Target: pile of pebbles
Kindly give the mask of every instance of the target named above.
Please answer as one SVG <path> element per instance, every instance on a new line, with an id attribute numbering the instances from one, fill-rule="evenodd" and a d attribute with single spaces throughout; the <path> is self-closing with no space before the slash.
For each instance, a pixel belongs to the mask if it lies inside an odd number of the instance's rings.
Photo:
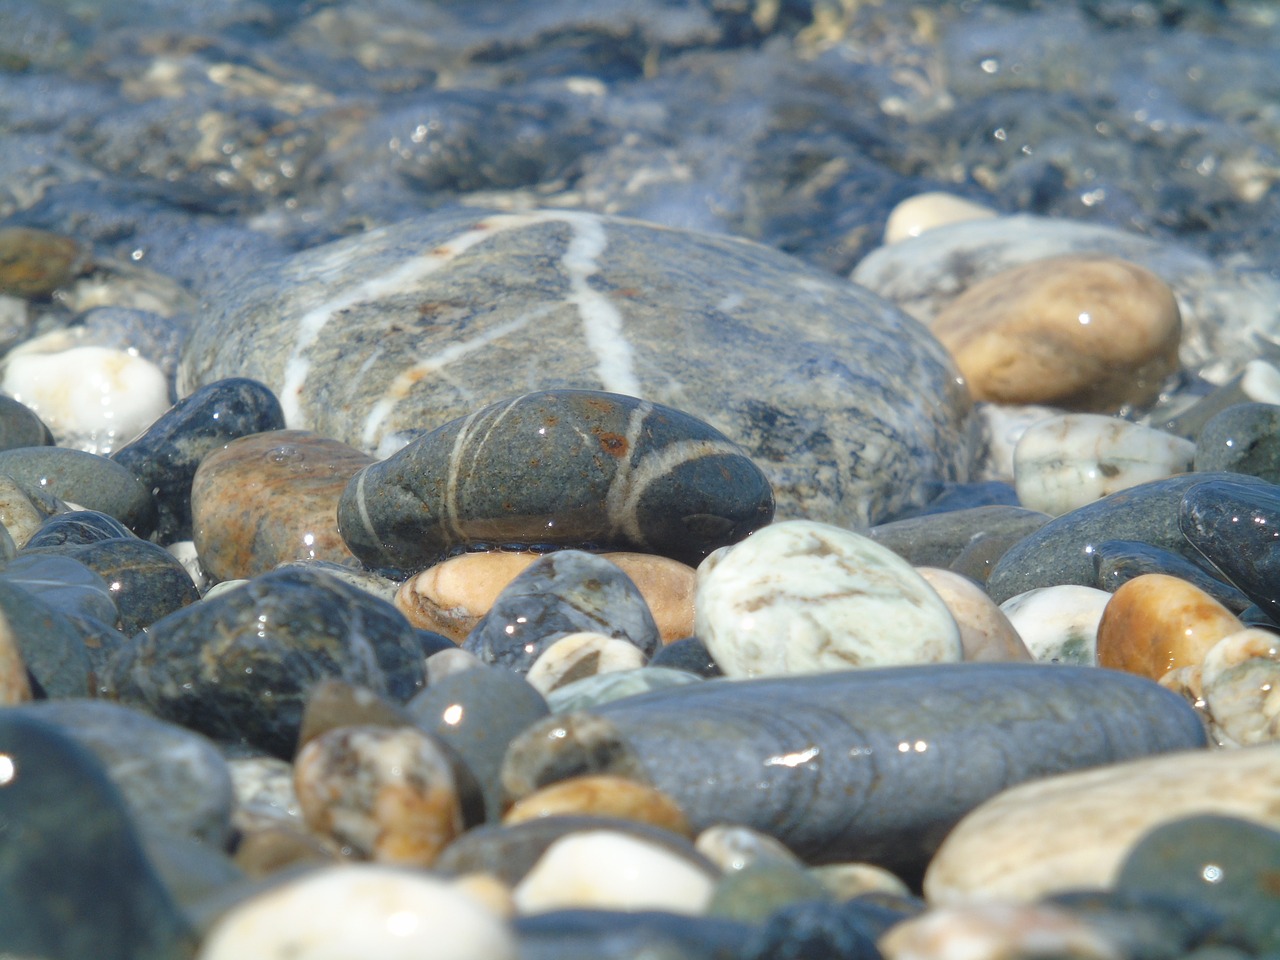
<path id="1" fill-rule="evenodd" d="M 1280 381 L 1274 236 L 1256 226 L 1276 207 L 1274 9 L 1244 4 L 893 5 L 571 3 L 246 5 L 0 3 L 18 28 L 0 35 L 0 165 L 19 174 L 0 191 L 0 954 L 22 958 L 576 960 L 967 960 L 972 956 L 1232 960 L 1280 955 L 1280 551 Z"/>

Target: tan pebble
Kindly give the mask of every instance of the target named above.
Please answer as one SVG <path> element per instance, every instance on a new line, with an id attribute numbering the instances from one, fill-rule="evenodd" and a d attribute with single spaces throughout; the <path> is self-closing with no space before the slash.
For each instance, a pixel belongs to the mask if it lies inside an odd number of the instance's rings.
<path id="1" fill-rule="evenodd" d="M 346 562 L 355 560 L 338 531 L 336 519 L 337 502 L 350 477 L 374 459 L 348 445 L 306 431 L 282 430 L 241 437 L 205 457 L 196 473 L 191 490 L 193 538 L 205 570 L 216 580 L 247 578 L 272 570 L 276 565 L 290 560 L 311 559 Z"/>
<path id="2" fill-rule="evenodd" d="M 809 868 L 811 874 L 823 884 L 838 901 L 844 901 L 870 893 L 880 893 L 909 897 L 911 890 L 897 875 L 881 867 L 866 863 L 838 863 Z"/>
<path id="3" fill-rule="evenodd" d="M 1126 582 L 1115 592 L 1105 608 L 1098 628 L 1097 653 L 1099 666 L 1127 671 L 1157 680 L 1173 669 L 1200 663 L 1210 648 L 1222 638 L 1243 628 L 1243 624 L 1224 606 L 1204 591 L 1185 580 L 1162 574 L 1146 574 Z"/>
<path id="4" fill-rule="evenodd" d="M 26 702 L 32 699 L 26 666 L 22 658 L 6 618 L 0 614 L 0 707 Z"/>
<path id="5" fill-rule="evenodd" d="M 1177 303 L 1168 285 L 1145 268 L 1112 257 L 1073 255 L 1036 260 L 980 281 L 951 302 L 930 324 L 932 331 L 951 353 L 975 399 L 1011 404 L 1043 403 L 1081 412 L 1114 412 L 1128 404 L 1141 405 L 1156 399 L 1165 379 L 1178 368 L 1181 322 Z"/>
<path id="6" fill-rule="evenodd" d="M 884 241 L 887 245 L 918 236 L 930 229 L 948 224 L 978 219 L 990 219 L 998 215 L 990 208 L 952 194 L 939 191 L 931 191 L 908 197 L 895 206 L 886 221 Z"/>
<path id="7" fill-rule="evenodd" d="M 529 552 L 490 551 L 465 554 L 445 560 L 406 580 L 397 593 L 394 604 L 416 627 L 433 630 L 461 643 L 492 606 L 497 596 L 512 580 L 542 555 Z M 694 615 L 693 599 L 697 576 L 694 568 L 666 557 L 626 552 L 610 552 L 601 555 L 621 568 L 630 577 L 649 606 L 664 644 L 692 635 Z"/>
<path id="8" fill-rule="evenodd" d="M 497 916 L 509 919 L 515 916 L 516 910 L 512 888 L 496 875 L 486 872 L 474 872 L 455 877 L 451 885 L 485 907 Z"/>
<path id="9" fill-rule="evenodd" d="M 1065 889 L 1110 887 L 1128 851 L 1144 833 L 1163 823 L 1195 814 L 1213 813 L 1244 818 L 1272 828 L 1280 828 L 1280 744 L 1268 744 L 1236 750 L 1208 750 L 1173 753 L 1045 778 L 1010 788 L 975 808 L 952 829 L 929 864 L 924 881 L 926 899 L 940 905 L 979 899 L 1033 900 Z"/>
<path id="10" fill-rule="evenodd" d="M 21 549 L 50 514 L 51 510 L 41 508 L 18 484 L 12 477 L 0 474 L 0 524 L 5 527 L 16 547 Z"/>
<path id="11" fill-rule="evenodd" d="M 878 945 L 885 960 L 1050 960 L 1067 957 L 1077 960 L 1121 960 L 1125 953 L 1082 919 L 1062 909 L 1042 904 L 983 903 L 932 910 L 897 924 L 879 939 Z"/>
<path id="12" fill-rule="evenodd" d="M 47 297 L 73 277 L 79 265 L 82 255 L 78 244 L 70 237 L 38 229 L 18 227 L 0 228 L 0 293 L 30 299 Z"/>
<path id="13" fill-rule="evenodd" d="M 539 655 L 524 678 L 544 696 L 574 681 L 595 675 L 643 667 L 647 661 L 644 655 L 633 643 L 594 632 L 581 632 L 561 637 Z"/>
<path id="14" fill-rule="evenodd" d="M 1009 619 L 984 590 L 967 577 L 949 570 L 929 567 L 916 567 L 917 571 L 941 597 L 959 626 L 964 661 L 1030 661 L 1035 660 Z"/>
<path id="15" fill-rule="evenodd" d="M 1202 679 L 1206 709 L 1212 720 L 1214 734 L 1222 735 L 1220 742 L 1231 745 L 1248 745 L 1280 739 L 1280 635 L 1258 628 L 1247 628 L 1222 639 L 1209 650 L 1202 665 Z"/>
<path id="16" fill-rule="evenodd" d="M 234 863 L 252 879 L 258 879 L 288 868 L 332 862 L 335 858 L 335 851 L 316 836 L 299 829 L 292 829 L 282 826 L 268 826 L 242 833 L 233 856 Z"/>
<path id="17" fill-rule="evenodd" d="M 391 728 L 365 726 L 334 729 L 309 742 L 301 751 L 295 763 L 294 783 L 306 822 L 317 832 L 353 849 L 356 854 L 387 863 L 430 866 L 441 850 L 462 831 L 461 805 L 450 766 L 441 747 L 424 733 L 411 727 Z"/>
<path id="18" fill-rule="evenodd" d="M 412 721 L 402 709 L 386 701 L 373 691 L 336 678 L 326 678 L 313 685 L 308 691 L 299 730 L 297 746 L 299 750 L 313 739 L 333 729 L 350 726 L 371 726 L 396 727 L 412 725 Z"/>
<path id="19" fill-rule="evenodd" d="M 654 825 L 687 836 L 693 835 L 687 819 L 672 797 L 655 787 L 621 777 L 603 774 L 592 774 L 566 779 L 539 789 L 516 802 L 502 820 L 507 825 L 550 816 L 571 815 L 607 816 Z"/>

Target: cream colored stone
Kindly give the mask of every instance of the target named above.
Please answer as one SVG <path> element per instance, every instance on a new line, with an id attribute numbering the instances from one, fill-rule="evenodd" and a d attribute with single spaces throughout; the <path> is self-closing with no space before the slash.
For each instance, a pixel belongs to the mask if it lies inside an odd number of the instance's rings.
<path id="1" fill-rule="evenodd" d="M 698 567 L 696 632 L 727 677 L 754 677 L 905 664 L 956 661 L 963 657 L 959 628 L 942 599 L 906 561 L 873 540 L 833 525 L 794 519 L 766 526 L 741 543 L 715 551 Z"/>
<path id="2" fill-rule="evenodd" d="M 1210 649 L 1204 658 L 1201 670 L 1205 704 L 1214 726 L 1224 743 L 1235 746 L 1261 743 L 1280 739 L 1280 635 L 1258 628 L 1247 628 L 1223 638 Z"/>
<path id="3" fill-rule="evenodd" d="M 905 883 L 893 873 L 874 864 L 850 862 L 824 865 L 810 868 L 810 873 L 830 891 L 837 901 L 843 902 L 870 893 L 879 893 L 897 896 L 908 896 L 912 893 Z"/>
<path id="4" fill-rule="evenodd" d="M 486 664 L 473 654 L 461 648 L 448 648 L 436 652 L 427 658 L 425 663 L 428 686 L 439 682 L 447 676 L 477 668 L 487 668 Z"/>
<path id="5" fill-rule="evenodd" d="M 685 815 L 673 798 L 656 787 L 626 778 L 607 774 L 589 774 L 558 781 L 541 788 L 515 802 L 503 817 L 503 824 L 513 824 L 544 817 L 566 815 L 607 816 L 653 825 L 686 836 L 691 836 L 691 828 Z"/>
<path id="6" fill-rule="evenodd" d="M 802 861 L 788 848 L 775 838 L 746 826 L 737 824 L 715 824 L 700 832 L 695 841 L 695 848 L 725 873 L 731 873 L 740 871 L 761 859 L 776 859 L 802 867 Z"/>
<path id="7" fill-rule="evenodd" d="M 582 678 L 600 674 L 640 668 L 645 665 L 646 659 L 640 649 L 630 642 L 595 632 L 578 632 L 558 639 L 535 660 L 526 676 L 526 680 L 545 696 L 553 691 Z"/>
<path id="8" fill-rule="evenodd" d="M 1081 585 L 1065 584 L 1051 587 L 1037 588 L 1010 598 L 999 606 L 1008 618 L 1035 660 L 1082 665 L 1095 665 L 1098 624 L 1112 595 L 1105 591 Z"/>
<path id="9" fill-rule="evenodd" d="M 1067 956 L 1078 960 L 1120 960 L 1127 954 L 1078 916 L 1048 904 L 983 903 L 932 910 L 904 921 L 889 929 L 877 943 L 885 960 L 1056 960 Z"/>
<path id="10" fill-rule="evenodd" d="M 18 704 L 32 699 L 32 692 L 28 679 L 27 670 L 9 626 L 6 618 L 0 614 L 0 707 Z"/>
<path id="11" fill-rule="evenodd" d="M 1161 824 L 1194 814 L 1211 813 L 1238 817 L 1280 829 L 1280 744 L 1268 744 L 1236 750 L 1207 750 L 1167 754 L 1028 782 L 1005 791 L 972 810 L 948 835 L 930 863 L 924 881 L 925 896 L 934 904 L 950 904 L 977 899 L 1030 901 L 1061 890 L 1110 887 L 1129 849 L 1144 833 Z"/>
<path id="12" fill-rule="evenodd" d="M 1014 478 L 1019 500 L 1026 508 L 1057 516 L 1133 486 L 1191 470 L 1196 445 L 1189 440 L 1118 418 L 1092 414 L 1066 414 L 1040 421 L 1026 430 L 1014 450 Z"/>
<path id="13" fill-rule="evenodd" d="M 1113 257 L 1073 255 L 1042 259 L 996 274 L 971 286 L 931 320 L 930 328 L 953 356 L 975 399 L 1017 404 L 1044 403 L 1075 411 L 1112 412 L 1130 404 L 1141 405 L 1156 399 L 1166 378 L 1177 370 L 1182 321 L 1170 287 L 1147 269 Z"/>
<path id="14" fill-rule="evenodd" d="M 515 901 L 521 913 L 528 914 L 560 909 L 659 910 L 699 916 L 710 902 L 716 879 L 694 861 L 662 846 L 613 830 L 583 830 L 554 841 L 516 888 Z"/>
<path id="15" fill-rule="evenodd" d="M 888 245 L 909 238 L 916 237 L 930 229 L 947 224 L 994 217 L 998 214 L 988 207 L 955 195 L 939 191 L 932 191 L 914 195 L 901 201 L 894 207 L 886 221 L 884 243 Z"/>
<path id="16" fill-rule="evenodd" d="M 917 567 L 915 571 L 926 580 L 942 599 L 954 617 L 959 627 L 964 661 L 1030 661 L 1034 659 L 1009 619 L 980 586 L 968 578 L 952 571 L 930 567 Z"/>

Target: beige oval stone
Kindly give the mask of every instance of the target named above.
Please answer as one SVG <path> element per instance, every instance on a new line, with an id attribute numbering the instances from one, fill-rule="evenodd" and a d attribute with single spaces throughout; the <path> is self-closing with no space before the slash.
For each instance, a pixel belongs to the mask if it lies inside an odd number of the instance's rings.
<path id="1" fill-rule="evenodd" d="M 1212 813 L 1242 818 L 1280 829 L 1280 744 L 1268 744 L 1236 750 L 1210 750 L 1173 753 L 1047 778 L 1010 788 L 975 808 L 947 836 L 928 867 L 923 885 L 926 898 L 937 905 L 977 899 L 1033 900 L 1055 892 L 1078 888 L 1105 888 L 1111 886 L 1128 851 L 1141 836 L 1158 825 L 1194 814 Z"/>
<path id="2" fill-rule="evenodd" d="M 1033 661 L 1033 657 L 1010 620 L 981 587 L 968 578 L 952 571 L 930 567 L 915 567 L 917 571 L 942 599 L 955 619 L 959 628 L 964 661 Z"/>
<path id="3" fill-rule="evenodd" d="M 403 582 L 393 603 L 416 627 L 436 631 L 460 644 L 490 609 L 501 590 L 543 554 L 527 552 L 490 551 L 464 554 L 446 560 Z M 693 634 L 696 573 L 692 567 L 666 557 L 628 552 L 609 552 L 601 555 L 621 568 L 630 577 L 650 608 L 664 644 Z"/>
<path id="4" fill-rule="evenodd" d="M 932 910 L 894 925 L 877 943 L 885 960 L 1052 960 L 1068 957 L 1078 960 L 1119 960 L 1127 954 L 1083 919 L 1063 909 L 1045 904 L 981 903 Z"/>
<path id="5" fill-rule="evenodd" d="M 1165 379 L 1178 368 L 1181 321 L 1176 299 L 1167 284 L 1150 271 L 1116 257 L 1073 255 L 1037 260 L 989 277 L 966 290 L 935 317 L 929 327 L 951 353 L 975 399 L 1011 404 L 1044 403 L 1075 411 L 1113 412 L 1129 404 L 1140 405 L 1155 400 Z"/>
<path id="6" fill-rule="evenodd" d="M 884 240 L 886 245 L 918 236 L 930 229 L 948 224 L 980 219 L 994 218 L 997 214 L 991 208 L 952 194 L 940 191 L 929 191 L 909 197 L 901 201 L 894 207 L 886 221 Z"/>
<path id="7" fill-rule="evenodd" d="M 656 787 L 604 773 L 573 777 L 548 785 L 515 802 L 501 820 L 506 825 L 547 817 L 570 816 L 611 817 L 651 824 L 690 838 L 693 834 L 683 810 L 670 796 Z"/>
<path id="8" fill-rule="evenodd" d="M 13 705 L 31 700 L 32 696 L 26 667 L 5 617 L 0 616 L 0 706 Z"/>
<path id="9" fill-rule="evenodd" d="M 911 896 L 911 890 L 897 875 L 886 869 L 873 864 L 856 862 L 823 865 L 809 868 L 811 874 L 829 890 L 838 902 L 843 902 L 867 894 L 888 894 L 896 896 Z"/>
<path id="10" fill-rule="evenodd" d="M 555 641 L 534 662 L 524 678 L 544 696 L 575 681 L 600 674 L 641 668 L 647 662 L 643 652 L 631 642 L 594 632 L 581 632 L 567 635 Z"/>
<path id="11" fill-rule="evenodd" d="M 1122 670 L 1158 680 L 1169 671 L 1180 667 L 1200 664 L 1211 647 L 1223 638 L 1244 628 L 1240 620 L 1214 598 L 1188 581 L 1162 574 L 1145 574 L 1123 584 L 1107 603 L 1098 627 L 1097 654 L 1099 666 Z"/>

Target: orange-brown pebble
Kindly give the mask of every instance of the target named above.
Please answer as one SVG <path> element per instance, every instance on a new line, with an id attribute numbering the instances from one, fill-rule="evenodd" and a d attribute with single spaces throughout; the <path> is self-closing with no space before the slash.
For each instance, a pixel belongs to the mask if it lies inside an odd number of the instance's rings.
<path id="1" fill-rule="evenodd" d="M 448 559 L 405 581 L 396 594 L 394 604 L 416 627 L 436 631 L 460 643 L 491 608 L 498 594 L 519 574 L 537 559 L 541 553 L 491 551 L 465 554 Z M 601 555 L 622 569 L 633 581 L 650 608 L 664 644 L 693 634 L 693 598 L 697 574 L 692 567 L 666 557 L 628 552 L 610 552 Z"/>
<path id="2" fill-rule="evenodd" d="M 582 815 L 620 818 L 661 827 L 688 837 L 692 836 L 691 828 L 683 812 L 671 797 L 659 789 L 621 777 L 601 774 L 579 776 L 556 782 L 531 793 L 515 803 L 503 818 L 503 823 L 508 825 L 544 817 L 564 815 Z"/>
<path id="3" fill-rule="evenodd" d="M 1122 585 L 1107 604 L 1098 627 L 1097 652 L 1099 666 L 1128 671 L 1158 681 L 1171 670 L 1200 664 L 1211 647 L 1224 637 L 1243 629 L 1243 624 L 1230 611 L 1204 591 L 1182 579 L 1162 574 L 1145 574 Z"/>
<path id="4" fill-rule="evenodd" d="M 917 571 L 943 600 L 959 627 L 964 661 L 1033 661 L 1033 657 L 1010 620 L 981 587 L 967 577 L 949 570 L 930 567 L 916 567 Z"/>
<path id="5" fill-rule="evenodd" d="M 1156 398 L 1166 377 L 1177 370 L 1182 320 L 1171 288 L 1152 272 L 1126 261 L 1106 256 L 1072 255 L 1040 259 L 992 276 L 967 289 L 934 318 L 929 327 L 954 357 L 975 399 L 1011 404 L 1045 403 L 1073 411 L 1112 412 L 1128 404 L 1144 404 Z"/>
<path id="6" fill-rule="evenodd" d="M 0 228 L 0 295 L 12 295 L 24 298 L 38 298 L 48 296 L 74 276 L 82 256 L 79 245 L 70 237 L 42 230 L 18 227 Z"/>
<path id="7" fill-rule="evenodd" d="M 338 531 L 336 519 L 337 502 L 351 476 L 374 459 L 351 446 L 302 430 L 270 431 L 236 439 L 204 458 L 193 480 L 191 496 L 194 541 L 205 571 L 216 580 L 247 578 L 272 570 L 282 562 L 307 559 L 347 562 L 355 560 Z"/>
<path id="8" fill-rule="evenodd" d="M 28 679 L 27 670 L 7 622 L 0 614 L 0 706 L 12 705 L 32 700 L 32 693 Z"/>

